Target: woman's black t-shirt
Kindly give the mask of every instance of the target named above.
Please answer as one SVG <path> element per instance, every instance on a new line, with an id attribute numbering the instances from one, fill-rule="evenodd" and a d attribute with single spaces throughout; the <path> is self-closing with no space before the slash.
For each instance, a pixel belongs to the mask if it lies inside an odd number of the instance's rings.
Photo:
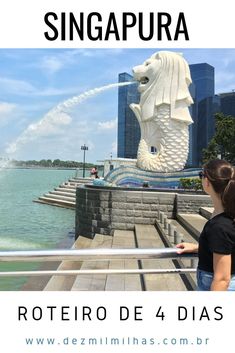
<path id="1" fill-rule="evenodd" d="M 205 225 L 199 238 L 199 244 L 198 255 L 199 259 L 198 268 L 205 271 L 213 272 L 213 253 L 228 255 L 231 254 L 232 257 L 231 274 L 235 274 L 235 224 L 232 218 L 224 213 L 220 213 L 208 221 Z"/>

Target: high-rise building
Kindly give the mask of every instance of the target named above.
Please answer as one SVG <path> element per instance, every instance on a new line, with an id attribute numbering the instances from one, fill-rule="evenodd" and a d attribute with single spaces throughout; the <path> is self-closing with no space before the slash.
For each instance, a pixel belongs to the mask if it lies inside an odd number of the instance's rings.
<path id="1" fill-rule="evenodd" d="M 220 106 L 219 111 L 223 113 L 225 115 L 229 115 L 235 117 L 235 93 L 233 90 L 232 92 L 224 93 L 218 95 L 219 100 L 220 102 Z"/>
<path id="2" fill-rule="evenodd" d="M 202 150 L 206 148 L 214 133 L 214 125 L 215 127 L 214 118 L 214 91 L 215 87 L 214 78 L 214 67 L 206 63 L 201 63 L 199 64 L 194 64 L 190 65 L 190 70 L 193 83 L 196 89 L 195 93 L 193 111 L 194 112 L 192 115 L 194 122 L 192 129 L 192 141 L 193 148 L 192 157 L 192 166 L 199 166 L 202 162 Z"/>
<path id="3" fill-rule="evenodd" d="M 192 104 L 189 108 L 190 113 L 193 120 L 193 124 L 190 124 L 189 127 L 189 150 L 188 157 L 186 165 L 190 167 L 191 166 L 193 166 L 193 153 L 195 148 L 194 146 L 196 142 L 194 138 L 194 134 L 193 134 L 195 127 L 195 121 L 197 121 L 197 108 L 196 104 Z M 193 101 L 195 101 L 196 91 L 196 87 L 193 81 L 189 88 L 191 96 L 193 99 Z"/>
<path id="4" fill-rule="evenodd" d="M 136 158 L 138 146 L 140 138 L 140 129 L 139 124 L 134 114 L 129 106 L 132 103 L 139 103 L 140 95 L 137 89 L 137 85 L 135 84 L 124 86 L 120 86 L 118 90 L 118 147 L 117 156 L 120 158 Z M 126 73 L 120 73 L 119 76 L 119 82 L 127 82 L 132 81 L 133 77 Z"/>

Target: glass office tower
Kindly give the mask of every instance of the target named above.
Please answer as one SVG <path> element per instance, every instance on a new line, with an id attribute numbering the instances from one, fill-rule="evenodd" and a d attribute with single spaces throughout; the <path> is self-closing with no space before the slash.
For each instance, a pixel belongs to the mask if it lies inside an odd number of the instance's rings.
<path id="1" fill-rule="evenodd" d="M 135 159 L 137 156 L 137 151 L 139 143 L 140 137 L 140 129 L 139 124 L 134 114 L 129 106 L 132 103 L 139 103 L 140 95 L 137 89 L 137 84 L 131 84 L 133 85 L 120 86 L 118 90 L 118 149 L 117 156 L 120 158 L 131 158 Z M 132 81 L 133 77 L 126 73 L 120 73 L 119 76 L 119 82 L 127 82 Z"/>
<path id="2" fill-rule="evenodd" d="M 202 161 L 202 150 L 207 147 L 208 144 L 214 134 L 215 126 L 214 115 L 215 111 L 214 98 L 215 83 L 214 78 L 214 67 L 206 63 L 201 63 L 199 64 L 194 64 L 190 65 L 190 69 L 192 80 L 196 88 L 194 102 L 195 107 L 194 108 L 196 113 L 193 117 L 194 122 L 192 130 L 193 147 L 192 164 L 193 166 L 197 166 L 201 165 Z"/>
<path id="3" fill-rule="evenodd" d="M 196 104 L 192 104 L 189 108 L 190 114 L 192 118 L 193 122 L 193 123 L 189 125 L 189 150 L 188 157 L 186 165 L 187 167 L 191 167 L 194 165 L 193 156 L 195 142 L 194 139 L 194 134 L 193 134 L 195 127 L 195 123 L 197 120 L 197 113 Z M 189 88 L 190 93 L 193 100 L 195 103 L 196 93 L 196 87 L 193 81 Z"/>
<path id="4" fill-rule="evenodd" d="M 233 91 L 231 92 L 230 92 L 219 94 L 220 106 L 220 107 L 219 111 L 223 113 L 225 115 L 229 115 L 235 117 L 235 92 Z"/>

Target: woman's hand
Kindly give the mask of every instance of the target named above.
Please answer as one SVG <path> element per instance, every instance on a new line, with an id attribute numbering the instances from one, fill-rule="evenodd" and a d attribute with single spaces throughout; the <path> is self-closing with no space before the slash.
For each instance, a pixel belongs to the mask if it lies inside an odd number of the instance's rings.
<path id="1" fill-rule="evenodd" d="M 198 244 L 183 242 L 176 245 L 176 246 L 179 250 L 177 252 L 178 254 L 187 253 L 197 253 L 198 251 Z"/>

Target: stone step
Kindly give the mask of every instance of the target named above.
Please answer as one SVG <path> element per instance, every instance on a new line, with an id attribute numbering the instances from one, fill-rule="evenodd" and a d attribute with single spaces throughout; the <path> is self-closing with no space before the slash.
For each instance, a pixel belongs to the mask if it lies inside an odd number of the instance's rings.
<path id="1" fill-rule="evenodd" d="M 201 215 L 207 219 L 210 219 L 214 210 L 214 208 L 212 207 L 200 207 L 199 212 Z"/>
<path id="2" fill-rule="evenodd" d="M 56 188 L 52 191 L 50 191 L 37 199 L 33 201 L 35 202 L 64 208 L 66 208 L 75 209 L 76 203 L 76 191 L 77 185 L 71 185 L 70 181 L 66 181 L 61 184 Z M 71 181 L 75 181 L 72 177 Z"/>
<path id="3" fill-rule="evenodd" d="M 182 240 L 185 242 L 191 242 L 196 244 L 197 243 L 198 243 L 187 230 L 186 228 L 181 225 L 178 221 L 174 219 L 170 219 L 170 223 L 175 226 L 177 231 L 182 234 Z M 171 242 L 172 246 L 175 246 L 173 239 L 171 239 Z"/>
<path id="4" fill-rule="evenodd" d="M 102 290 L 109 291 L 124 290 L 128 291 L 133 290 L 141 290 L 141 283 L 139 275 L 123 275 L 118 275 L 79 275 L 76 280 L 71 290 Z M 128 231 L 116 230 L 113 237 L 97 234 L 93 240 L 91 246 L 93 248 L 97 248 L 101 247 L 106 248 L 135 248 L 134 231 Z M 114 260 L 110 261 L 85 261 L 80 269 L 126 269 L 124 268 L 138 269 L 138 264 L 136 260 Z"/>
<path id="5" fill-rule="evenodd" d="M 42 196 L 45 197 L 54 199 L 58 200 L 57 199 L 65 201 L 68 201 L 75 202 L 75 198 L 76 200 L 75 196 L 71 196 L 73 195 L 69 196 L 60 195 L 49 193 L 46 194 Z"/>
<path id="6" fill-rule="evenodd" d="M 142 289 L 141 283 L 141 279 L 140 275 L 122 274 L 117 275 L 108 275 L 105 288 L 106 291 L 141 291 Z M 112 248 L 136 248 L 135 237 L 134 231 L 120 230 L 115 230 L 112 244 Z M 131 260 L 125 259 L 127 260 L 113 260 L 109 262 L 109 269 L 137 269 L 139 268 L 137 260 Z"/>
<path id="7" fill-rule="evenodd" d="M 59 187 L 65 188 L 68 189 L 75 191 L 76 191 L 76 186 L 63 183 L 62 184 L 61 183 Z"/>
<path id="8" fill-rule="evenodd" d="M 168 219 L 168 222 L 175 227 L 175 229 L 181 237 L 179 238 L 181 238 L 178 242 L 178 243 L 182 241 L 196 244 L 199 242 L 198 241 L 194 239 L 190 233 L 176 220 L 174 219 Z M 158 230 L 162 238 L 165 245 L 165 246 L 170 247 L 175 247 L 176 245 L 175 241 L 174 236 L 168 234 L 168 230 L 166 231 L 163 226 L 163 223 L 162 225 L 158 219 L 156 222 L 157 231 Z M 191 268 L 196 268 L 198 260 L 197 258 L 194 258 L 192 262 L 192 259 L 177 259 L 173 260 L 173 262 L 178 269 L 178 267 L 182 268 L 186 267 Z M 183 274 L 182 277 L 186 286 L 189 290 L 195 290 L 196 288 L 196 275 L 195 273 L 191 273 L 189 274 Z"/>
<path id="9" fill-rule="evenodd" d="M 82 184 L 93 183 L 94 178 L 90 178 L 89 177 L 85 178 L 70 178 L 69 181 L 70 182 Z"/>
<path id="10" fill-rule="evenodd" d="M 82 180 L 70 179 L 69 179 L 67 183 L 72 186 L 77 186 L 75 187 L 82 185 L 92 184 L 94 179 L 84 180 L 80 181 Z"/>
<path id="11" fill-rule="evenodd" d="M 62 183 L 56 188 L 52 191 L 50 191 L 37 199 L 38 200 L 34 200 L 34 202 L 61 207 L 74 209 L 76 204 L 76 189 L 80 186 L 88 183 L 92 183 L 94 179 L 90 178 L 70 178 L 69 180 Z"/>
<path id="12" fill-rule="evenodd" d="M 68 192 L 72 194 L 72 195 L 75 194 L 76 194 L 76 188 L 59 187 L 58 187 L 54 189 L 55 191 Z"/>
<path id="13" fill-rule="evenodd" d="M 71 291 L 104 291 L 106 283 L 107 276 L 106 274 L 102 275 L 93 275 L 89 274 L 89 275 L 82 274 L 77 276 L 71 289 Z M 111 248 L 112 244 L 113 237 L 106 235 L 96 234 L 91 243 L 90 248 Z M 81 268 L 81 270 L 100 269 L 108 269 L 109 264 L 109 260 L 103 260 L 99 261 L 83 261 Z"/>
<path id="14" fill-rule="evenodd" d="M 82 291 L 86 290 L 101 291 L 108 291 L 155 290 L 159 291 L 180 290 L 187 290 L 181 275 L 173 274 L 139 275 L 107 275 L 89 275 L 67 276 L 53 276 L 46 286 L 44 290 L 63 290 Z M 135 232 L 123 230 L 116 230 L 113 237 L 105 235 L 97 234 L 91 239 L 79 236 L 74 245 L 77 248 L 136 248 L 136 246 L 140 248 L 165 248 L 165 245 L 154 225 L 135 225 Z M 83 261 L 63 261 L 58 268 L 59 270 L 80 269 L 124 269 L 131 268 L 135 269 L 142 268 L 175 268 L 174 260 L 165 259 L 151 260 L 121 260 Z M 185 241 L 195 241 L 192 237 L 182 226 L 178 221 L 170 220 L 184 236 Z"/>
<path id="15" fill-rule="evenodd" d="M 58 199 L 53 198 L 44 196 L 42 196 L 37 199 L 33 201 L 35 202 L 45 204 L 61 207 L 70 208 L 74 209 L 76 205 L 76 202 L 74 201 L 69 201 Z"/>
<path id="16" fill-rule="evenodd" d="M 167 291 L 171 290 L 178 291 L 185 291 L 186 288 L 181 276 L 174 274 L 147 274 L 143 276 L 143 281 L 145 290 L 152 291 Z M 138 248 L 166 248 L 159 234 L 154 225 L 135 225 L 136 240 Z M 155 260 L 152 259 L 148 260 L 140 260 L 141 268 L 149 268 L 164 269 L 175 268 L 172 260 L 166 259 L 157 259 Z"/>
<path id="17" fill-rule="evenodd" d="M 76 275 L 71 275 L 59 276 L 53 275 L 55 276 L 52 276 L 47 284 L 43 290 L 46 291 L 70 291 L 76 279 Z M 82 261 L 62 261 L 58 267 L 57 270 L 78 270 L 80 269 L 82 265 Z M 77 240 L 75 242 L 72 247 L 72 249 L 78 249 L 89 248 L 91 244 L 92 240 L 88 238 L 81 236 L 79 236 Z"/>
<path id="18" fill-rule="evenodd" d="M 75 199 L 76 197 L 75 193 L 65 191 L 53 190 L 55 191 L 51 191 L 50 190 L 49 195 L 53 196 L 51 195 L 55 196 L 54 195 L 64 196 Z"/>
<path id="19" fill-rule="evenodd" d="M 69 181 L 69 186 L 75 188 L 80 187 L 78 186 L 86 185 L 84 183 L 70 182 Z"/>
<path id="20" fill-rule="evenodd" d="M 198 240 L 200 234 L 207 220 L 206 218 L 198 214 L 187 214 L 179 213 L 181 214 L 177 214 L 177 219 L 179 223 L 185 227 L 185 228 L 191 235 L 196 240 Z"/>

